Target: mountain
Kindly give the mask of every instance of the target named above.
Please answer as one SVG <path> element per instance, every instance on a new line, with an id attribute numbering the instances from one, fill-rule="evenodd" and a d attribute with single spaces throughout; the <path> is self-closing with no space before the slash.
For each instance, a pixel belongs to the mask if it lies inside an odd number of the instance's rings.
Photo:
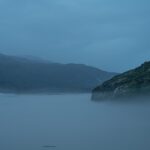
<path id="1" fill-rule="evenodd" d="M 9 56 L 1 54 L 0 55 L 0 92 L 10 92 L 21 93 L 38 92 L 36 93 L 43 92 L 83 92 L 92 90 L 94 87 L 105 81 L 109 79 L 113 76 L 116 74 L 103 71 L 96 68 L 80 64 L 65 64 L 53 63 L 46 61 L 39 61 L 37 60 L 13 56 Z"/>
<path id="2" fill-rule="evenodd" d="M 142 96 L 142 95 L 149 96 L 150 92 L 150 62 L 146 62 L 137 68 L 126 72 L 122 74 L 116 76 L 109 80 L 105 82 L 101 85 L 95 88 L 92 93 L 92 99 L 96 100 L 108 99 L 125 97 Z"/>

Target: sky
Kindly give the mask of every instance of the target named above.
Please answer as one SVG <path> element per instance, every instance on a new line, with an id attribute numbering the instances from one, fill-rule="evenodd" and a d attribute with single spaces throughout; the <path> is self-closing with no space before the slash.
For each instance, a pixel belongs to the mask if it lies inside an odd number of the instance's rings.
<path id="1" fill-rule="evenodd" d="M 104 70 L 116 72 L 122 72 L 130 69 L 150 59 L 150 15 L 150 0 L 12 0 L 0 0 L 0 53 L 23 56 L 32 56 L 50 60 L 50 61 L 64 63 L 80 63 L 90 65 Z"/>

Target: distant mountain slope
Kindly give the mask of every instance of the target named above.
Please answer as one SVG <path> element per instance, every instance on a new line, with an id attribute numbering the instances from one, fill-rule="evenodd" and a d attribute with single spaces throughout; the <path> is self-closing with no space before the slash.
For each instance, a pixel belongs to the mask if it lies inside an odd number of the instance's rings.
<path id="1" fill-rule="evenodd" d="M 20 93 L 25 92 L 48 92 L 55 91 L 53 92 L 62 91 L 70 92 L 75 91 L 75 92 L 84 91 L 90 91 L 90 90 L 104 81 L 109 79 L 115 75 L 115 73 L 111 73 L 100 70 L 96 68 L 90 67 L 85 65 L 75 64 L 64 64 L 45 62 L 30 60 L 29 60 L 25 58 L 10 56 L 0 54 L 0 92 L 16 92 Z"/>
<path id="2" fill-rule="evenodd" d="M 149 95 L 150 93 L 150 62 L 146 62 L 137 68 L 124 73 L 114 77 L 112 79 L 105 82 L 101 85 L 94 89 L 93 92 L 92 99 L 104 99 L 109 98 L 126 97 L 126 96 L 128 97 L 136 95 Z"/>

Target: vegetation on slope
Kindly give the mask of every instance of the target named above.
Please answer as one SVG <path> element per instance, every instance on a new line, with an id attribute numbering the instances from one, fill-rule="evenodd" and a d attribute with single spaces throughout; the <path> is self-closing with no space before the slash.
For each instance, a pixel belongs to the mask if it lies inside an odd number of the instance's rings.
<path id="1" fill-rule="evenodd" d="M 93 90 L 93 99 L 97 99 L 117 97 L 128 96 L 138 94 L 149 94 L 150 92 L 150 62 L 145 62 L 145 63 L 141 65 L 141 66 L 137 68 L 124 73 L 116 76 L 109 80 L 105 82 L 101 85 L 97 87 Z"/>

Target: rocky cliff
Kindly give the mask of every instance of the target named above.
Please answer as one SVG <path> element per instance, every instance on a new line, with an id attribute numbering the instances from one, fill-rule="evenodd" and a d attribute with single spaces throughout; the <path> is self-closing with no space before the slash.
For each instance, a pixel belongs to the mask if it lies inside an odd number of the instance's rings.
<path id="1" fill-rule="evenodd" d="M 149 95 L 150 93 L 150 62 L 146 62 L 137 68 L 126 72 L 122 74 L 116 76 L 109 80 L 105 82 L 101 85 L 95 88 L 92 93 L 92 99 L 97 100 L 108 99 L 124 97 L 128 97 L 140 95 Z"/>

